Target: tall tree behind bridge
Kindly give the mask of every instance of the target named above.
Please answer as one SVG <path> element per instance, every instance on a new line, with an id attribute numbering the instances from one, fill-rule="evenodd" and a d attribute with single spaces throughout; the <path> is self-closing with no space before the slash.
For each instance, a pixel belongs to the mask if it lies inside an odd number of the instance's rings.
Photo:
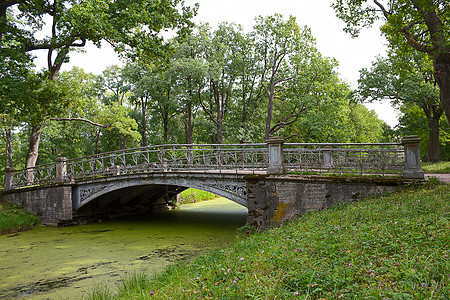
<path id="1" fill-rule="evenodd" d="M 381 19 L 385 21 L 381 29 L 392 48 L 400 48 L 406 44 L 415 50 L 429 55 L 433 62 L 434 78 L 440 89 L 440 99 L 446 115 L 448 124 L 450 125 L 450 4 L 448 0 L 391 0 L 387 1 L 367 0 L 337 0 L 333 6 L 338 16 L 346 22 L 347 26 L 345 30 L 354 36 L 358 35 L 362 27 L 371 26 L 375 21 Z"/>
<path id="2" fill-rule="evenodd" d="M 305 108 L 301 98 L 297 96 L 295 91 L 286 98 L 282 99 L 282 90 L 286 90 L 293 86 L 302 72 L 302 67 L 307 64 L 315 55 L 317 51 L 314 45 L 315 41 L 311 34 L 310 29 L 306 27 L 300 27 L 296 22 L 295 18 L 291 16 L 288 20 L 283 20 L 282 15 L 277 14 L 270 16 L 257 18 L 257 23 L 254 27 L 255 45 L 260 56 L 261 72 L 260 82 L 265 92 L 267 99 L 267 110 L 265 130 L 265 140 L 285 126 L 297 121 L 300 115 L 304 112 Z M 277 100 L 282 101 L 297 102 L 290 107 L 289 113 L 275 124 L 272 123 L 274 107 L 274 102 Z M 314 75 L 310 78 L 302 78 L 311 83 L 315 81 Z"/>
<path id="3" fill-rule="evenodd" d="M 408 107 L 415 105 L 421 108 L 426 117 L 426 126 L 429 132 L 427 153 L 429 160 L 435 162 L 440 161 L 441 157 L 440 153 L 439 126 L 439 122 L 444 111 L 442 104 L 439 97 L 439 88 L 434 83 L 432 61 L 423 53 L 404 49 L 401 51 L 389 51 L 388 58 L 383 58 L 379 57 L 373 64 L 370 70 L 365 69 L 361 70 L 358 92 L 361 99 L 370 101 L 386 99 L 390 99 L 393 106 L 400 108 L 403 106 Z"/>

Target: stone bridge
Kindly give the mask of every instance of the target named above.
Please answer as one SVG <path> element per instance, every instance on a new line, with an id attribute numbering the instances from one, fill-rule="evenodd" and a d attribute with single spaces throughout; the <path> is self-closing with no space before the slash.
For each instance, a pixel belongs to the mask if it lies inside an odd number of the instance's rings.
<path id="1" fill-rule="evenodd" d="M 75 159 L 57 158 L 54 163 L 21 170 L 6 169 L 5 183 L 2 199 L 21 205 L 38 216 L 44 224 L 54 225 L 80 217 L 112 217 L 127 214 L 144 213 L 168 204 L 173 197 L 188 187 L 204 190 L 229 199 L 248 208 L 247 223 L 262 228 L 278 224 L 283 221 L 312 210 L 319 210 L 346 201 L 352 201 L 361 197 L 395 190 L 413 180 L 423 180 L 424 174 L 420 167 L 419 137 L 404 137 L 402 143 L 352 144 L 285 143 L 281 138 L 270 138 L 267 143 L 253 144 L 181 145 L 163 145 L 117 151 Z"/>

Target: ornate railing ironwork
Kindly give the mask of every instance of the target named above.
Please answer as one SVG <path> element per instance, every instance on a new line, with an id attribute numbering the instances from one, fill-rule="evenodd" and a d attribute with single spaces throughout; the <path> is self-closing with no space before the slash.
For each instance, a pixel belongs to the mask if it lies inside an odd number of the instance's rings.
<path id="1" fill-rule="evenodd" d="M 258 144 L 221 144 L 205 145 L 185 144 L 161 145 L 115 151 L 64 161 L 66 171 L 64 177 L 65 182 L 69 182 L 99 178 L 109 176 L 156 172 L 225 172 L 230 173 L 244 171 L 252 172 L 263 171 L 267 168 L 268 160 L 266 143 Z M 56 182 L 56 169 L 57 163 L 50 164 L 11 172 L 11 179 L 10 188 L 17 188 L 25 186 L 48 184 Z"/>
<path id="2" fill-rule="evenodd" d="M 343 174 L 362 175 L 370 174 L 381 175 L 388 175 L 399 174 L 404 170 L 405 164 L 404 150 L 402 144 L 390 143 L 307 143 L 286 143 L 283 148 L 284 160 L 284 165 L 288 172 L 313 173 Z"/>
<path id="3" fill-rule="evenodd" d="M 141 173 L 166 172 L 247 173 L 264 173 L 271 164 L 269 150 L 272 144 L 260 143 L 258 144 L 216 144 L 212 145 L 178 144 L 153 146 L 109 152 L 70 160 L 60 159 L 54 163 L 27 169 L 6 171 L 5 190 L 28 186 L 80 181 L 105 177 Z M 311 172 L 323 174 L 327 173 L 350 174 L 373 174 L 380 175 L 397 174 L 405 169 L 405 151 L 401 144 L 394 143 L 376 144 L 351 144 L 337 143 L 329 144 L 307 143 L 286 143 L 281 146 L 284 168 L 288 172 Z"/>
<path id="4" fill-rule="evenodd" d="M 105 176 L 155 172 L 206 172 L 238 171 L 245 170 L 251 171 L 264 170 L 267 166 L 267 149 L 264 144 L 260 144 L 194 145 L 190 144 L 182 145 L 164 145 L 133 149 L 100 154 L 79 159 L 76 159 L 67 161 L 67 175 L 68 179 L 81 180 Z"/>

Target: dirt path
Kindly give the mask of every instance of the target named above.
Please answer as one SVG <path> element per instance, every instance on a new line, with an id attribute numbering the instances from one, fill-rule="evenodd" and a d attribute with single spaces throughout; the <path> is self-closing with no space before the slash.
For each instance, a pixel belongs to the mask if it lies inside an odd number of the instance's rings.
<path id="1" fill-rule="evenodd" d="M 448 183 L 450 183 L 450 173 L 441 174 L 437 174 L 427 173 L 425 175 L 426 180 L 427 179 L 431 177 L 434 177 L 438 179 L 443 182 Z"/>

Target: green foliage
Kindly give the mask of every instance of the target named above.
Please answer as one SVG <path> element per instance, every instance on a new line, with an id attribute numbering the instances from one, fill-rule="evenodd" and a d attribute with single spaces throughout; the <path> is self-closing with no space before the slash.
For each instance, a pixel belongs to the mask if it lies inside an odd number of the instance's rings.
<path id="1" fill-rule="evenodd" d="M 8 202 L 0 202 L 0 235 L 5 234 L 28 230 L 35 226 L 40 224 L 39 219 L 34 215 L 25 211 L 20 207 L 15 205 Z"/>
<path id="2" fill-rule="evenodd" d="M 293 17 L 285 19 L 279 15 L 258 18 L 253 32 L 245 33 L 240 25 L 223 23 L 214 31 L 207 25 L 199 25 L 189 36 L 173 38 L 164 47 L 168 52 L 164 60 L 159 58 L 130 61 L 123 67 L 111 66 L 99 76 L 85 73 L 80 67 L 58 74 L 47 80 L 48 74 L 22 73 L 17 70 L 5 86 L 23 86 L 25 93 L 15 88 L 17 94 L 12 94 L 5 88 L 3 94 L 8 100 L 0 104 L 0 116 L 15 116 L 3 122 L 2 131 L 3 137 L 8 128 L 20 128 L 13 138 L 15 166 L 23 167 L 22 161 L 26 157 L 32 125 L 41 126 L 41 147 L 38 164 L 52 162 L 58 155 L 71 158 L 103 152 L 152 144 L 179 143 L 224 143 L 263 142 L 269 107 L 265 88 L 274 83 L 274 88 L 269 94 L 273 102 L 270 125 L 271 133 L 284 137 L 291 142 L 377 142 L 383 140 L 383 123 L 359 104 L 350 105 L 350 87 L 340 80 L 336 71 L 337 61 L 323 56 L 317 50 L 309 29 L 298 25 Z M 93 26 L 93 36 L 109 29 L 102 25 L 104 1 L 74 3 L 74 10 L 68 8 L 68 20 L 77 15 L 76 27 Z M 99 14 L 99 20 L 88 17 L 91 10 Z M 279 66 L 272 79 L 270 65 Z"/>
<path id="3" fill-rule="evenodd" d="M 431 23 L 425 24 L 424 20 L 425 14 L 420 13 L 423 11 L 428 11 L 432 14 L 437 14 L 441 19 L 442 27 L 438 29 L 440 34 L 444 35 L 445 46 L 450 46 L 448 29 L 450 25 L 450 20 L 448 16 L 449 3 L 445 0 L 429 1 L 391 0 L 388 5 L 373 3 L 367 0 L 336 0 L 333 6 L 338 17 L 342 19 L 346 24 L 345 31 L 350 33 L 353 36 L 358 36 L 362 28 L 371 26 L 378 20 L 384 20 L 383 32 L 387 35 L 391 43 L 399 43 L 403 44 L 406 42 L 404 30 L 410 32 L 417 43 L 425 45 L 430 45 L 437 36 L 429 36 L 432 34 L 427 27 Z"/>
<path id="4" fill-rule="evenodd" d="M 378 20 L 384 20 L 381 30 L 386 37 L 391 50 L 404 59 L 403 66 L 407 65 L 409 61 L 418 55 L 422 55 L 433 62 L 433 70 L 432 81 L 428 80 L 428 85 L 432 82 L 438 84 L 440 91 L 439 97 L 442 106 L 445 110 L 448 124 L 450 125 L 450 51 L 450 31 L 449 4 L 447 0 L 431 1 L 393 0 L 384 3 L 377 1 L 357 0 L 336 0 L 333 6 L 338 17 L 345 21 L 347 26 L 345 30 L 354 36 L 358 35 L 361 28 L 372 25 Z M 418 77 L 423 77 L 421 72 Z M 422 91 L 422 86 L 417 90 Z M 423 98 L 422 94 L 419 98 Z"/>
<path id="5" fill-rule="evenodd" d="M 424 186 L 415 186 L 394 194 L 370 198 L 347 205 L 343 205 L 320 212 L 307 214 L 280 227 L 239 240 L 234 245 L 187 262 L 180 262 L 149 280 L 139 281 L 139 287 L 120 292 L 116 295 L 104 294 L 102 299 L 249 299 L 294 299 L 298 297 L 305 299 L 369 299 L 406 299 L 445 298 L 450 292 L 450 254 L 448 250 L 450 202 L 450 186 L 431 183 Z"/>
<path id="6" fill-rule="evenodd" d="M 414 135 L 419 136 L 422 140 L 420 144 L 420 150 L 421 156 L 426 158 L 428 154 L 428 147 L 430 140 L 430 129 L 427 125 L 428 121 L 423 111 L 423 107 L 419 107 L 416 105 L 404 105 L 401 109 L 402 114 L 399 120 L 399 124 L 397 131 L 401 136 Z M 441 160 L 450 160 L 450 129 L 444 115 L 442 115 L 439 120 L 439 143 L 441 154 Z"/>
<path id="7" fill-rule="evenodd" d="M 419 135 L 423 140 L 421 152 L 429 159 L 435 161 L 441 160 L 439 146 L 444 146 L 448 139 L 446 131 L 448 127 L 443 117 L 444 108 L 440 99 L 440 92 L 435 83 L 432 60 L 423 53 L 411 51 L 403 48 L 395 49 L 390 48 L 386 58 L 377 57 L 370 70 L 365 69 L 361 70 L 357 95 L 360 101 L 376 101 L 390 98 L 392 105 L 400 109 L 403 114 L 399 120 L 399 126 L 398 131 L 400 135 Z M 439 124 L 440 120 L 444 121 Z"/>
<path id="8" fill-rule="evenodd" d="M 183 204 L 194 203 L 202 201 L 211 200 L 217 198 L 217 195 L 204 191 L 196 189 L 190 188 L 181 193 L 180 195 L 180 199 L 179 204 Z"/>
<path id="9" fill-rule="evenodd" d="M 6 70 L 0 77 L 0 98 L 5 105 L 0 105 L 0 116 L 6 111 L 12 119 L 5 122 L 9 130 L 19 122 L 26 122 L 32 126 L 28 153 L 26 157 L 26 167 L 33 167 L 37 161 L 41 129 L 50 119 L 63 117 L 67 120 L 66 108 L 74 106 L 71 97 L 78 98 L 85 92 L 80 88 L 81 82 L 56 80 L 62 65 L 70 60 L 70 52 L 84 47 L 89 40 L 99 47 L 102 40 L 108 41 L 122 56 L 139 60 L 145 65 L 156 59 L 164 58 L 168 52 L 159 33 L 167 29 L 176 29 L 181 36 L 187 34 L 192 24 L 190 20 L 196 13 L 197 7 L 192 8 L 184 6 L 184 1 L 152 1 L 132 0 L 106 1 L 102 0 L 82 1 L 47 1 L 33 0 L 24 2 L 16 1 L 5 2 L 0 5 L 0 48 L 2 56 L 1 70 Z M 31 63 L 28 53 L 33 50 L 47 50 L 47 71 L 37 74 L 27 70 Z M 113 124 L 113 128 L 119 132 L 121 149 L 125 147 L 128 139 L 130 145 L 137 136 L 133 132 L 136 126 L 125 119 L 124 124 L 119 120 Z M 118 116 L 123 117 L 122 111 Z"/>

